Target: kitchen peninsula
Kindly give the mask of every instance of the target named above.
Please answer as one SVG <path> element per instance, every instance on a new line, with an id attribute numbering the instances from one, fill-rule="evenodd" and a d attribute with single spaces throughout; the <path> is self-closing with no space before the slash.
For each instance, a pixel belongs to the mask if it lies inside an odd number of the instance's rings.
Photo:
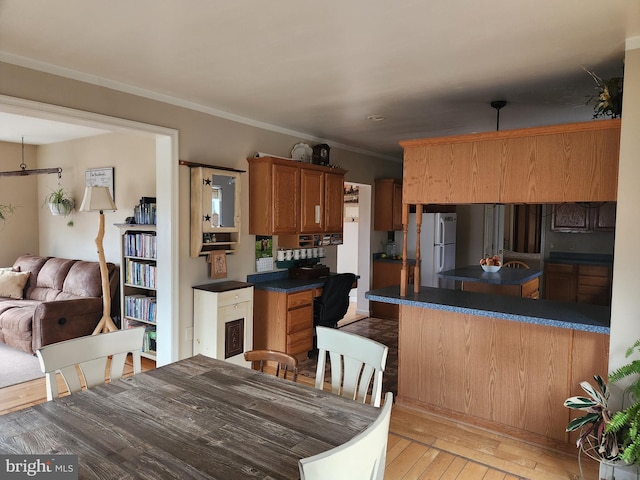
<path id="1" fill-rule="evenodd" d="M 520 296 L 526 298 L 539 298 L 539 278 L 542 274 L 541 270 L 514 268 L 502 268 L 497 272 L 487 272 L 483 271 L 480 265 L 471 265 L 438 273 L 438 277 L 451 280 L 461 281 L 461 290 L 485 293 L 492 293 L 504 295 L 511 295 Z"/>
<path id="2" fill-rule="evenodd" d="M 400 313 L 398 343 L 398 403 L 516 436 L 535 443 L 575 452 L 573 437 L 564 431 L 572 412 L 562 404 L 567 397 L 581 393 L 579 383 L 598 374 L 606 377 L 608 365 L 610 308 L 606 306 L 579 304 L 464 291 L 447 290 L 408 285 L 408 265 L 403 264 L 399 286 L 369 291 L 366 296 L 371 300 L 399 305 Z M 619 119 L 440 138 L 403 141 L 404 154 L 402 223 L 405 234 L 403 255 L 406 259 L 409 207 L 415 205 L 417 210 L 428 204 L 608 202 L 616 200 L 620 129 Z M 416 273 L 422 260 L 416 254 Z"/>

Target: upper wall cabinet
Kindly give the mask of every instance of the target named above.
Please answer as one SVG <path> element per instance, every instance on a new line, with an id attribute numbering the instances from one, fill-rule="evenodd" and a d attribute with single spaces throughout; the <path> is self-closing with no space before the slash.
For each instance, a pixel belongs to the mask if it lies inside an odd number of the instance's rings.
<path id="1" fill-rule="evenodd" d="M 227 253 L 234 253 L 239 240 L 240 224 L 240 189 L 241 185 L 240 172 L 199 166 L 191 168 L 191 256 L 195 257 L 206 254 L 215 250 L 223 250 Z"/>
<path id="2" fill-rule="evenodd" d="M 404 149 L 403 203 L 416 204 L 433 203 L 446 204 L 483 203 L 546 203 L 615 201 L 617 196 L 620 119 L 562 125 L 400 142 Z"/>
<path id="3" fill-rule="evenodd" d="M 331 233 L 342 233 L 344 170 L 308 164 L 271 157 L 247 158 L 249 165 L 249 233 L 259 235 L 289 235 Z"/>
<path id="4" fill-rule="evenodd" d="M 388 178 L 386 179 L 379 179 L 375 180 L 374 205 L 374 230 L 381 231 L 398 231 L 403 229 L 402 220 L 402 180 L 396 179 Z"/>
<path id="5" fill-rule="evenodd" d="M 552 205 L 551 226 L 551 231 L 558 232 L 581 233 L 588 233 L 597 231 L 604 232 L 615 230 L 616 208 L 616 202 L 606 202 L 604 203 L 571 203 Z"/>

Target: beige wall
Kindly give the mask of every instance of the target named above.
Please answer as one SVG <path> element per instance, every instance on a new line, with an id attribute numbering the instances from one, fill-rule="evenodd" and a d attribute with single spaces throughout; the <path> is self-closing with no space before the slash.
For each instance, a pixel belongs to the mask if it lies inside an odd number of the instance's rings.
<path id="1" fill-rule="evenodd" d="M 39 250 L 38 235 L 38 213 L 41 202 L 37 193 L 37 176 L 32 175 L 28 176 L 0 176 L 0 205 L 11 205 L 17 208 L 13 214 L 9 215 L 6 222 L 0 224 L 0 267 L 11 266 L 19 255 L 27 253 L 38 254 Z M 22 160 L 22 144 L 0 142 L 0 171 L 19 171 Z M 37 163 L 36 146 L 25 145 L 24 152 L 24 161 L 28 169 L 40 168 Z M 56 174 L 47 176 L 57 178 Z"/>
<path id="2" fill-rule="evenodd" d="M 231 121 L 205 113 L 184 108 L 8 64 L 0 63 L 0 77 L 4 79 L 0 87 L 0 94 L 40 102 L 176 129 L 179 133 L 179 159 L 247 170 L 246 158 L 257 151 L 288 157 L 293 146 L 300 141 L 313 142 L 306 139 Z M 192 297 L 192 286 L 210 282 L 207 263 L 204 258 L 189 258 L 190 213 L 189 198 L 190 185 L 188 167 L 180 166 L 179 171 L 179 273 L 177 297 L 172 299 L 178 306 L 178 318 L 180 337 L 179 358 L 191 355 Z M 349 170 L 346 176 L 347 181 L 372 185 L 375 178 L 401 177 L 401 164 L 333 147 L 331 151 L 331 162 Z M 246 275 L 255 271 L 254 237 L 248 235 L 248 192 L 245 172 L 242 184 L 242 235 L 238 253 L 227 257 L 229 280 L 246 280 Z M 371 241 L 374 252 L 385 233 L 375 231 Z M 99 166 L 115 165 L 117 172 L 128 167 L 113 159 L 113 163 L 99 162 Z M 107 223 L 124 218 L 118 213 L 107 218 Z M 119 198 L 119 186 L 115 185 L 119 208 L 125 208 Z M 74 180 L 74 189 L 78 190 L 82 187 Z M 42 250 L 50 247 L 41 245 Z M 335 267 L 335 254 L 332 261 Z"/>
<path id="3" fill-rule="evenodd" d="M 38 160 L 40 168 L 60 167 L 64 170 L 59 184 L 72 195 L 76 206 L 72 214 L 66 217 L 51 215 L 46 205 L 39 210 L 39 221 L 40 255 L 96 261 L 97 255 L 94 240 L 97 234 L 99 225 L 98 213 L 78 212 L 83 198 L 85 183 L 85 171 L 90 168 L 114 167 L 114 183 L 115 199 L 118 210 L 114 212 L 105 211 L 105 236 L 103 241 L 106 260 L 120 265 L 120 233 L 113 223 L 124 223 L 125 218 L 133 215 L 133 206 L 139 202 L 141 196 L 155 196 L 155 139 L 151 136 L 112 133 L 47 145 L 38 146 Z M 38 191 L 41 205 L 44 198 L 50 191 L 58 188 L 58 178 L 54 175 L 39 176 Z M 71 219 L 73 226 L 66 225 Z"/>
<path id="4" fill-rule="evenodd" d="M 610 354 L 609 368 L 612 370 L 629 361 L 625 357 L 625 351 L 635 340 L 640 339 L 640 301 L 639 288 L 640 256 L 638 246 L 640 235 L 640 220 L 638 212 L 640 200 L 640 37 L 636 37 L 630 50 L 629 40 L 625 60 L 625 72 L 619 172 L 617 217 L 614 259 Z"/>

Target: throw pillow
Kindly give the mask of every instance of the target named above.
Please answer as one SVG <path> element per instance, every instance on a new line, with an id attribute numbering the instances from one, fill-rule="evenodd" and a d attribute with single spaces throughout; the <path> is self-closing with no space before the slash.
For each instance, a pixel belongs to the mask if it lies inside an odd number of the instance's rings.
<path id="1" fill-rule="evenodd" d="M 5 271 L 20 272 L 20 268 L 19 266 L 17 267 L 0 267 L 0 271 Z"/>
<path id="2" fill-rule="evenodd" d="M 29 272 L 16 272 L 8 270 L 0 270 L 0 297 L 6 297 L 16 299 L 23 299 L 23 291 L 29 277 Z"/>

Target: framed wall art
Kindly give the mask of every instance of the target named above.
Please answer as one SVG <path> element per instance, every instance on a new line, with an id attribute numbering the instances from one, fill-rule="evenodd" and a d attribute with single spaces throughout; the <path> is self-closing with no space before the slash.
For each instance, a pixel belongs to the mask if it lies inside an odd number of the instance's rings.
<path id="1" fill-rule="evenodd" d="M 87 169 L 85 173 L 85 186 L 104 186 L 108 187 L 112 198 L 115 203 L 114 175 L 114 167 L 106 167 L 102 168 Z"/>

